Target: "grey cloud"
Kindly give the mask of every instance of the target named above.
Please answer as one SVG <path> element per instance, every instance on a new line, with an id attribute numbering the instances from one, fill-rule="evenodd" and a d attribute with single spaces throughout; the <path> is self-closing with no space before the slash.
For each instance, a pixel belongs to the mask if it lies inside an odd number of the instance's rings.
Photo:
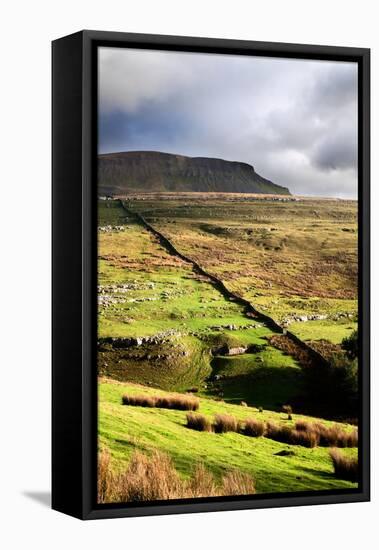
<path id="1" fill-rule="evenodd" d="M 342 170 L 349 169 L 356 170 L 357 166 L 357 145 L 354 139 L 347 139 L 342 137 L 337 137 L 332 135 L 321 142 L 319 146 L 313 154 L 312 159 L 316 166 L 324 170 Z"/>
<path id="2" fill-rule="evenodd" d="M 355 197 L 357 193 L 357 70 L 355 64 L 313 61 L 129 50 L 101 49 L 99 101 L 100 125 L 99 147 L 101 152 L 114 150 L 151 149 L 190 155 L 212 156 L 251 163 L 263 175 L 299 194 L 334 195 Z"/>

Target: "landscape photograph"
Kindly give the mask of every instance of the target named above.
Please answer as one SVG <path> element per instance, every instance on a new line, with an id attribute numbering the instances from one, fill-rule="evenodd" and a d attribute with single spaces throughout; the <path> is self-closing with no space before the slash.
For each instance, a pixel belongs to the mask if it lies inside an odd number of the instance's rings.
<path id="1" fill-rule="evenodd" d="M 102 504 L 170 501 L 351 490 L 359 487 L 358 240 L 358 72 L 356 63 L 267 57 L 102 47 L 98 48 L 97 295 L 98 452 L 97 457 L 97 503 Z"/>

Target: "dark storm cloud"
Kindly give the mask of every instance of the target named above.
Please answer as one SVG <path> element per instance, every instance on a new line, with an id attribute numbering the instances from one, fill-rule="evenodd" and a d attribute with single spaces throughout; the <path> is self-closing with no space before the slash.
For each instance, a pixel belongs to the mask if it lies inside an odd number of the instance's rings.
<path id="1" fill-rule="evenodd" d="M 357 164 L 357 146 L 354 139 L 348 139 L 344 136 L 331 136 L 330 139 L 323 140 L 320 145 L 314 153 L 312 159 L 316 166 L 323 170 L 345 170 L 347 169 L 356 170 Z"/>
<path id="2" fill-rule="evenodd" d="M 100 151 L 112 152 L 127 150 L 152 150 L 159 149 L 160 145 L 164 143 L 166 148 L 168 146 L 175 147 L 176 142 L 186 130 L 188 122 L 182 115 L 175 116 L 173 112 L 169 118 L 165 112 L 147 106 L 141 112 L 133 113 L 129 113 L 121 111 L 104 113 L 100 116 L 99 133 L 99 145 Z"/>
<path id="3" fill-rule="evenodd" d="M 99 152 L 130 150 L 156 150 L 195 156 L 212 156 L 247 162 L 253 165 L 260 174 L 300 194 L 334 195 L 355 197 L 357 193 L 357 72 L 355 64 L 277 59 L 145 51 L 106 49 L 100 51 L 99 120 Z"/>

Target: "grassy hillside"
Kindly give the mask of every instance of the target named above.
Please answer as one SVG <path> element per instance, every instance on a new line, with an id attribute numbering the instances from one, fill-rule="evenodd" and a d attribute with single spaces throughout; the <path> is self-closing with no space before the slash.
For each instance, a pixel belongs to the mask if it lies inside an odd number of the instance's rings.
<path id="1" fill-rule="evenodd" d="M 304 394 L 303 383 L 303 377 L 301 369 L 292 357 L 283 355 L 280 351 L 270 346 L 265 346 L 262 352 L 231 357 L 216 357 L 212 363 L 212 379 L 213 383 L 208 391 L 209 395 L 221 395 L 226 402 L 235 403 L 242 401 L 275 410 L 280 410 L 282 405 L 289 402 L 293 403 L 298 396 Z"/>
<path id="2" fill-rule="evenodd" d="M 143 386 L 101 379 L 99 385 L 99 439 L 100 447 L 109 449 L 116 468 L 121 469 L 127 465 L 133 451 L 138 450 L 148 454 L 155 449 L 168 453 L 182 477 L 190 476 L 196 464 L 202 463 L 218 478 L 230 468 L 236 468 L 253 476 L 258 493 L 289 491 L 339 489 L 355 487 L 353 483 L 338 479 L 334 476 L 327 448 L 318 447 L 311 449 L 294 445 L 288 445 L 265 438 L 254 438 L 235 433 L 220 434 L 194 431 L 185 426 L 186 413 L 182 411 L 125 406 L 120 403 L 123 393 L 134 394 L 146 393 L 153 395 L 165 395 L 162 391 L 149 389 Z M 210 418 L 219 413 L 230 413 L 240 420 L 253 417 L 265 420 L 272 420 L 280 424 L 292 425 L 296 421 L 307 417 L 295 415 L 293 421 L 287 420 L 284 414 L 266 411 L 260 413 L 257 409 L 229 404 L 202 397 L 200 401 L 200 412 Z M 345 456 L 357 456 L 357 449 L 342 449 Z M 277 453 L 286 449 L 294 452 L 294 456 L 278 456 Z M 344 429 L 351 430 L 347 424 Z"/>
<path id="3" fill-rule="evenodd" d="M 228 288 L 252 301 L 258 308 L 284 323 L 305 340 L 311 340 L 330 355 L 340 352 L 339 342 L 356 327 L 356 204 L 348 202 L 324 201 L 285 202 L 253 198 L 227 200 L 207 195 L 197 199 L 146 197 L 130 199 L 125 209 L 120 201 L 99 200 L 98 309 L 99 440 L 102 464 L 112 457 L 107 475 L 118 487 L 127 474 L 129 487 L 139 488 L 132 467 L 141 473 L 151 459 L 157 474 L 164 475 L 163 462 L 172 460 L 174 467 L 187 489 L 201 467 L 212 474 L 220 492 L 231 469 L 253 480 L 256 492 L 261 493 L 353 488 L 355 483 L 338 478 L 334 472 L 328 448 L 320 446 L 312 448 L 281 442 L 266 437 L 248 437 L 243 430 L 225 433 L 201 432 L 186 427 L 186 411 L 121 404 L 123 394 L 169 397 L 169 392 L 194 393 L 200 401 L 200 412 L 210 424 L 217 414 L 231 414 L 240 422 L 250 419 L 273 422 L 280 428 L 293 428 L 298 420 L 315 421 L 298 413 L 314 411 L 326 418 L 352 418 L 352 409 L 342 409 L 335 394 L 338 381 L 329 365 L 305 360 L 291 339 L 272 330 L 229 293 L 173 251 L 134 215 L 138 211 L 173 242 L 177 248 L 223 280 Z M 343 458 L 357 460 L 357 447 L 342 449 Z M 345 433 L 353 433 L 353 426 L 332 423 Z M 280 411 L 287 404 L 293 407 L 292 418 Z M 330 422 L 321 419 L 322 426 L 333 426 Z M 108 501 L 115 501 L 108 491 Z M 305 322 L 296 316 L 307 316 Z"/>
<path id="4" fill-rule="evenodd" d="M 169 254 L 149 232 L 127 216 L 119 203 L 112 201 L 99 201 L 99 226 L 123 224 L 124 231 L 99 232 L 99 312 L 98 335 L 102 342 L 99 348 L 98 365 L 100 373 L 120 380 L 137 382 L 169 390 L 184 391 L 194 386 L 205 395 L 221 397 L 230 402 L 244 400 L 250 403 L 278 409 L 283 403 L 292 402 L 301 391 L 302 371 L 295 360 L 269 345 L 267 338 L 273 335 L 270 329 L 247 316 L 240 305 L 224 297 L 207 278 L 194 273 L 192 265 Z M 219 356 L 211 351 L 225 344 L 236 347 L 258 346 L 254 352 L 228 358 Z M 139 346 L 116 347 L 104 338 L 145 338 Z"/>
<path id="5" fill-rule="evenodd" d="M 258 309 L 290 327 L 302 339 L 325 339 L 337 344 L 357 326 L 357 201 L 302 199 L 295 202 L 286 202 L 275 200 L 260 200 L 255 197 L 236 196 L 231 200 L 206 194 L 186 200 L 178 197 L 167 200 L 158 196 L 128 201 L 128 207 L 139 212 L 174 243 L 178 250 L 199 262 L 208 272 L 216 275 L 224 281 L 227 287 L 250 300 Z"/>

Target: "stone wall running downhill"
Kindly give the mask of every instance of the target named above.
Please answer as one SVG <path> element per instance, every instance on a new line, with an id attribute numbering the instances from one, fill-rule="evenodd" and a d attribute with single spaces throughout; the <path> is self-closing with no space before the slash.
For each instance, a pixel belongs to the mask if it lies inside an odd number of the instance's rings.
<path id="1" fill-rule="evenodd" d="M 243 297 L 227 288 L 223 281 L 214 275 L 208 272 L 196 261 L 180 252 L 169 239 L 148 222 L 142 215 L 129 209 L 121 199 L 118 199 L 122 207 L 128 214 L 136 219 L 149 231 L 158 239 L 160 243 L 167 251 L 192 265 L 195 272 L 208 278 L 223 296 L 236 302 L 244 307 L 245 314 L 252 315 L 267 326 L 274 332 L 285 335 L 296 345 L 306 351 L 313 360 L 327 366 L 329 365 L 329 361 L 320 353 L 307 343 L 302 340 L 269 316 L 256 309 L 253 304 Z"/>

